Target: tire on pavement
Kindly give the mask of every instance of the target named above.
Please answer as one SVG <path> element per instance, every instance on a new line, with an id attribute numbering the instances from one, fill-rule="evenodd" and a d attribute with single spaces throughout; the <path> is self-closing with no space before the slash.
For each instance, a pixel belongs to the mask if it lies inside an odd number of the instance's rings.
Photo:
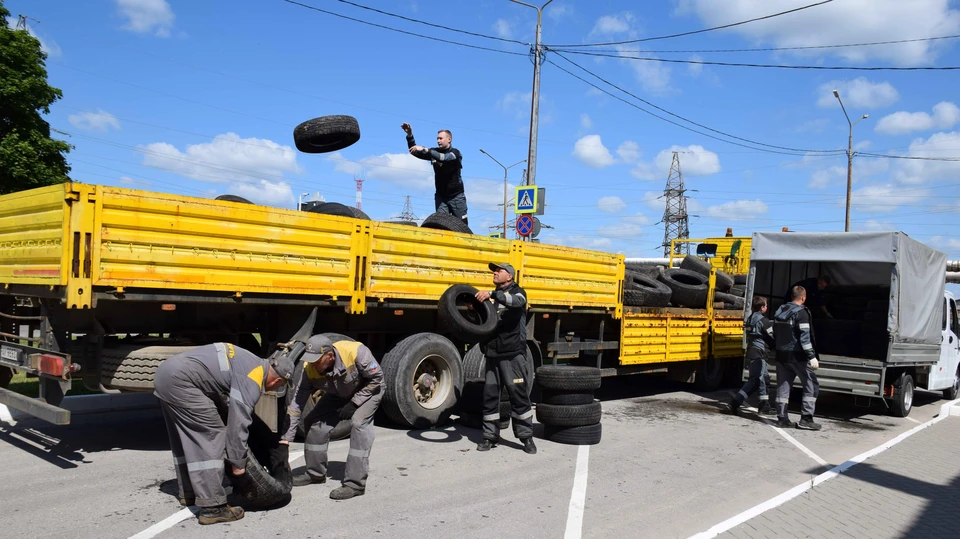
<path id="1" fill-rule="evenodd" d="M 382 407 L 389 418 L 400 425 L 421 429 L 430 427 L 446 421 L 452 411 L 463 388 L 463 376 L 460 355 L 455 345 L 443 336 L 432 333 L 418 333 L 401 340 L 381 360 L 385 378 L 385 389 Z"/>
<path id="2" fill-rule="evenodd" d="M 668 305 L 672 293 L 669 287 L 663 283 L 645 275 L 631 272 L 626 273 L 630 278 L 630 283 L 625 277 L 624 290 L 624 304 L 632 306 L 663 307 Z"/>
<path id="3" fill-rule="evenodd" d="M 295 145 L 299 151 L 306 153 L 326 153 L 344 149 L 360 140 L 360 130 L 357 120 L 351 116 L 341 115 L 332 115 L 320 117 L 305 121 L 297 126 L 293 133 Z"/>
<path id="4" fill-rule="evenodd" d="M 472 230 L 468 226 L 463 220 L 451 214 L 443 212 L 437 212 L 424 219 L 420 226 L 422 228 L 443 230 L 463 233 L 472 234 Z"/>
<path id="5" fill-rule="evenodd" d="M 537 420 L 544 425 L 563 427 L 585 426 L 599 423 L 602 415 L 601 403 L 597 401 L 591 403 L 579 405 L 551 405 L 542 403 L 537 406 L 536 411 Z"/>
<path id="6" fill-rule="evenodd" d="M 566 391 L 592 391 L 598 389 L 601 384 L 600 370 L 594 367 L 559 365 L 544 365 L 536 370 L 536 381 L 542 389 Z"/>
<path id="7" fill-rule="evenodd" d="M 915 388 L 913 378 L 910 374 L 902 373 L 894 387 L 894 392 L 891 400 L 890 413 L 896 417 L 907 417 L 912 409 Z"/>
<path id="8" fill-rule="evenodd" d="M 576 392 L 549 390 L 543 390 L 541 397 L 540 403 L 543 404 L 565 406 L 589 404 L 594 401 L 594 391 L 580 391 Z"/>
<path id="9" fill-rule="evenodd" d="M 705 308 L 708 289 L 707 278 L 701 274 L 693 271 L 677 268 L 664 270 L 659 279 L 672 290 L 671 303 L 675 306 L 694 308 Z"/>
<path id="10" fill-rule="evenodd" d="M 498 319 L 495 307 L 491 301 L 480 302 L 474 297 L 478 291 L 475 287 L 464 284 L 457 284 L 449 287 L 441 296 L 438 302 L 438 316 L 442 325 L 457 338 L 468 344 L 474 344 L 492 335 L 496 330 Z M 465 311 L 460 311 L 460 306 L 468 307 Z"/>
<path id="11" fill-rule="evenodd" d="M 168 358 L 185 351 L 195 348 L 195 346 L 128 346 L 115 348 L 104 348 L 101 355 L 100 372 L 101 383 L 106 387 L 134 392 L 143 391 L 152 391 L 154 387 L 154 376 L 159 365 Z"/>
<path id="12" fill-rule="evenodd" d="M 243 500 L 239 504 L 246 509 L 263 509 L 290 501 L 292 486 L 292 472 L 288 461 L 271 470 L 272 453 L 278 450 L 280 435 L 271 431 L 262 420 L 255 416 L 249 428 L 248 444 L 249 448 L 244 474 L 248 475 L 247 488 L 244 492 L 236 494 Z M 226 476 L 237 485 L 228 463 Z"/>
<path id="13" fill-rule="evenodd" d="M 592 425 L 571 427 L 544 426 L 544 438 L 552 442 L 571 445 L 593 445 L 597 444 L 601 441 L 602 431 L 601 423 L 597 423 Z"/>

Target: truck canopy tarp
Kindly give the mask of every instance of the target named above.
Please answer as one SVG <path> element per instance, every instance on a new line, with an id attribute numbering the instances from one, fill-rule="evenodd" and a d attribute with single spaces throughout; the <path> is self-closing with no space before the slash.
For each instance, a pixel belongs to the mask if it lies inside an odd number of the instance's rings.
<path id="1" fill-rule="evenodd" d="M 760 265 L 766 262 L 803 262 L 818 263 L 826 273 L 834 277 L 834 284 L 889 284 L 891 292 L 888 327 L 896 342 L 908 342 L 938 344 L 941 338 L 941 328 L 947 255 L 910 238 L 901 232 L 815 233 L 759 233 L 753 235 L 751 262 Z M 878 281 L 883 279 L 877 271 L 888 263 L 889 271 L 884 283 Z"/>

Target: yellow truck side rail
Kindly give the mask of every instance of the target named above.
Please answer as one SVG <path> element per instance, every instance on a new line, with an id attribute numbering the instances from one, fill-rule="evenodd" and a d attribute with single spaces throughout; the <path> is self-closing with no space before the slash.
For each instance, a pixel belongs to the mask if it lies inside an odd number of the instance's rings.
<path id="1" fill-rule="evenodd" d="M 677 246 L 683 244 L 711 244 L 716 245 L 716 255 L 705 259 L 715 268 L 730 274 L 746 274 L 749 270 L 749 255 L 752 243 L 752 236 L 726 236 L 722 237 L 699 239 L 677 239 L 671 241 L 670 257 L 670 267 L 673 267 L 673 262 L 676 256 Z"/>

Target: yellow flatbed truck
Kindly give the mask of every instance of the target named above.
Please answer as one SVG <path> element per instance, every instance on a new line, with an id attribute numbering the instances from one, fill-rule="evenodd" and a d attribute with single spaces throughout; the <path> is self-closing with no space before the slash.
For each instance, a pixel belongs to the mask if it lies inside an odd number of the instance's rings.
<path id="1" fill-rule="evenodd" d="M 0 196 L 0 402 L 54 423 L 69 423 L 69 412 L 59 407 L 75 373 L 89 389 L 107 392 L 152 391 L 152 375 L 161 361 L 183 349 L 210 342 L 231 342 L 265 355 L 295 332 L 313 309 L 317 308 L 316 331 L 342 334 L 364 342 L 382 361 L 388 378 L 384 409 L 394 422 L 417 427 L 435 424 L 452 411 L 464 382 L 461 359 L 468 347 L 449 335 L 438 318 L 437 301 L 450 284 L 492 287 L 488 261 L 510 261 L 529 297 L 528 344 L 535 365 L 550 361 L 600 366 L 605 376 L 664 371 L 688 380 L 696 373 L 701 386 L 715 386 L 723 372 L 740 371 L 742 311 L 714 311 L 712 302 L 701 309 L 623 307 L 624 259 L 622 255 L 240 203 L 73 182 Z M 41 399 L 29 399 L 4 389 L 15 370 L 40 378 Z"/>

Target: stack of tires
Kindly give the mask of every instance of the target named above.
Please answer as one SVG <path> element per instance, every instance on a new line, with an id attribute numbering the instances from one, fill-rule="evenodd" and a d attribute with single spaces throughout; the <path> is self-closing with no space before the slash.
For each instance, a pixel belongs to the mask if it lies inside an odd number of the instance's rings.
<path id="1" fill-rule="evenodd" d="M 744 309 L 745 286 L 741 285 L 735 291 L 735 278 L 725 272 L 716 271 L 716 288 L 712 301 L 716 303 L 722 303 L 722 308 L 731 309 Z M 698 291 L 702 293 L 703 299 L 696 305 L 682 305 L 688 307 L 696 307 L 701 308 L 705 306 L 709 276 L 712 264 L 693 255 L 688 255 L 681 261 L 680 269 L 689 273 L 683 273 L 683 277 L 690 281 L 695 280 L 690 273 L 698 275 L 702 278 Z M 694 298 L 700 299 L 699 292 Z M 693 292 L 685 292 L 689 295 Z"/>
<path id="2" fill-rule="evenodd" d="M 536 381 L 542 392 L 541 398 L 536 408 L 537 421 L 544 425 L 544 438 L 554 442 L 573 445 L 593 445 L 600 442 L 602 430 L 601 423 L 602 408 L 600 402 L 594 399 L 594 391 L 600 387 L 601 379 L 600 372 L 598 368 L 564 365 L 545 365 L 536 370 Z"/>
<path id="3" fill-rule="evenodd" d="M 623 297 L 624 304 L 629 306 L 662 307 L 669 306 L 672 290 L 665 284 L 657 279 L 659 269 L 654 276 L 629 270 L 625 273 Z"/>

